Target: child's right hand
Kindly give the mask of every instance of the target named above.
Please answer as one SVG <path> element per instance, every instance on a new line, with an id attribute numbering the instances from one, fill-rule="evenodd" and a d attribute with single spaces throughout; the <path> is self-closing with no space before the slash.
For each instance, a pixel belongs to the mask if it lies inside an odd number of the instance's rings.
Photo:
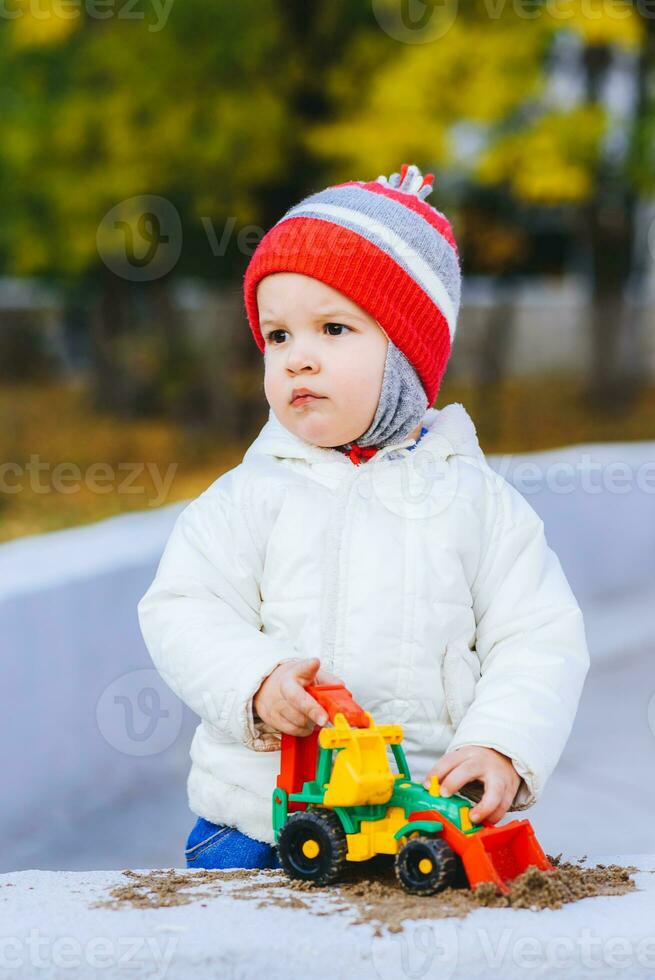
<path id="1" fill-rule="evenodd" d="M 320 659 L 316 658 L 291 660 L 278 665 L 260 686 L 253 699 L 253 707 L 262 720 L 280 732 L 298 736 L 305 736 L 313 732 L 314 724 L 325 725 L 329 716 L 313 697 L 304 690 L 307 685 L 315 683 L 343 683 L 342 679 L 320 668 Z"/>

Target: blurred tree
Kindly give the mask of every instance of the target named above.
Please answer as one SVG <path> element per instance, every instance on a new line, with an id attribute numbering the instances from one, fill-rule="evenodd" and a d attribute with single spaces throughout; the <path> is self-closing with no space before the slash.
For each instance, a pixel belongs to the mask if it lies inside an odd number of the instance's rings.
<path id="1" fill-rule="evenodd" d="M 270 228 L 293 203 L 324 186 L 331 172 L 332 154 L 314 151 L 304 136 L 310 127 L 333 120 L 342 103 L 343 91 L 337 93 L 329 83 L 335 64 L 340 66 L 340 77 L 347 91 L 357 91 L 361 85 L 362 74 L 370 69 L 372 57 L 379 63 L 385 49 L 388 57 L 394 54 L 387 37 L 381 36 L 371 13 L 369 0 L 331 0 L 330 4 L 318 0 L 277 0 L 276 7 L 278 22 L 276 63 L 284 67 L 274 81 L 288 114 L 281 152 L 285 162 L 270 178 L 261 181 L 257 190 L 257 213 L 262 231 Z M 255 388 L 245 389 L 246 396 L 260 390 L 262 370 L 260 353 L 252 340 L 248 340 L 246 356 Z M 243 404 L 252 406 L 252 412 L 243 416 L 246 430 L 259 424 L 263 405 L 261 397 L 246 397 Z M 244 257 L 244 270 L 250 255 Z"/>
<path id="2" fill-rule="evenodd" d="M 82 5 L 68 8 L 55 0 L 6 0 L 6 28 L 0 35 L 0 81 L 3 91 L 0 155 L 0 264 L 9 273 L 41 276 L 65 284 L 75 308 L 87 296 L 95 303 L 92 332 L 98 404 L 125 412 L 165 410 L 191 415 L 208 411 L 229 425 L 248 427 L 260 410 L 261 358 L 246 331 L 235 290 L 254 246 L 238 235 L 250 223 L 259 235 L 294 201 L 329 181 L 393 172 L 403 160 L 415 160 L 438 172 L 431 204 L 449 203 L 466 262 L 509 285 L 524 266 L 535 213 L 563 208 L 580 215 L 596 308 L 594 377 L 599 390 L 614 391 L 620 345 L 617 317 L 627 273 L 633 268 L 634 217 L 639 195 L 653 190 L 653 23 L 633 9 L 573 0 L 565 5 L 541 4 L 427 3 L 424 17 L 399 25 L 397 0 L 240 0 L 185 0 L 160 11 L 144 7 L 143 18 L 121 16 L 118 6 L 95 17 Z M 198 367 L 168 293 L 173 277 L 197 274 L 224 285 L 232 303 L 218 307 L 216 329 L 223 337 Z M 638 102 L 624 153 L 617 154 L 606 83 L 619 51 L 636 52 Z M 557 44 L 564 38 L 577 38 L 585 81 L 579 97 L 555 92 Z M 493 345 L 499 318 L 491 319 L 480 370 L 485 378 L 502 375 L 501 353 L 510 343 Z M 251 404 L 253 414 L 234 412 L 235 399 Z M 481 208 L 479 189 L 496 203 Z"/>
<path id="3" fill-rule="evenodd" d="M 343 109 L 337 122 L 309 129 L 306 141 L 317 152 L 335 160 L 332 173 L 339 180 L 354 172 L 367 173 L 372 159 L 383 173 L 397 169 L 399 161 L 419 161 L 437 174 L 430 204 L 449 210 L 459 237 L 468 244 L 464 262 L 473 256 L 472 244 L 477 235 L 489 239 L 488 223 L 479 224 L 479 211 L 466 205 L 479 186 L 495 190 L 514 217 L 506 216 L 508 227 L 514 227 L 514 248 L 500 257 L 493 272 L 504 283 L 511 281 L 524 249 L 522 230 L 534 231 L 530 215 L 566 207 L 578 222 L 567 221 L 582 239 L 587 253 L 592 307 L 592 359 L 590 365 L 590 395 L 612 405 L 638 382 L 635 372 L 628 378 L 619 355 L 625 330 L 632 330 L 625 306 L 628 276 L 635 267 L 636 212 L 640 193 L 653 193 L 653 65 L 653 19 L 638 7 L 574 0 L 564 5 L 544 3 L 490 5 L 478 0 L 465 5 L 430 4 L 433 26 L 399 47 L 396 57 L 381 64 L 355 99 L 347 92 L 338 64 L 334 69 L 331 86 L 342 95 Z M 620 52 L 636 55 L 638 97 L 633 112 L 612 109 L 610 73 Z M 562 92 L 561 67 L 556 58 L 558 41 L 574 38 L 585 81 L 578 96 L 569 78 Z M 617 127 L 628 125 L 627 152 L 616 154 Z M 482 375 L 498 371 L 482 353 Z M 392 0 L 378 0 L 377 7 L 394 7 Z M 646 165 L 637 165 L 647 143 Z M 491 318 L 490 333 L 496 329 L 497 317 Z"/>
<path id="4" fill-rule="evenodd" d="M 173 275 L 203 276 L 226 287 L 241 277 L 257 238 L 296 199 L 318 183 L 324 163 L 308 152 L 301 135 L 309 121 L 330 117 L 324 76 L 357 28 L 373 24 L 367 2 L 283 2 L 279 0 L 185 0 L 168 8 L 166 23 L 158 24 L 154 8 L 142 19 L 121 17 L 119 7 L 100 19 L 81 6 L 71 13 L 55 0 L 44 0 L 38 9 L 28 0 L 8 0 L 10 15 L 0 41 L 0 81 L 6 94 L 2 109 L 0 261 L 10 274 L 40 276 L 64 284 L 75 307 L 81 295 L 93 297 L 92 336 L 96 404 L 125 413 L 176 405 L 183 411 L 213 411 L 217 420 L 248 426 L 247 414 L 233 411 L 234 398 L 248 398 L 248 364 L 259 397 L 261 357 L 244 329 L 243 309 L 223 306 L 217 329 L 225 332 L 227 342 L 216 345 L 200 379 L 165 294 Z M 157 337 L 149 338 L 136 308 L 146 296 L 145 320 L 155 322 Z M 226 358 L 226 346 L 232 342 L 243 347 L 237 358 Z M 238 234 L 251 224 L 248 241 Z"/>
<path id="5" fill-rule="evenodd" d="M 287 122 L 283 97 L 269 84 L 279 22 L 272 0 L 231 5 L 189 0 L 174 6 L 165 25 L 119 17 L 93 18 L 78 7 L 77 18 L 63 18 L 60 3 L 52 12 L 15 0 L 14 12 L 0 41 L 0 77 L 7 96 L 3 103 L 2 188 L 3 223 L 0 229 L 0 245 L 6 270 L 19 275 L 37 275 L 63 282 L 75 297 L 75 284 L 94 299 L 91 331 L 97 405 L 125 413 L 144 409 L 132 357 L 140 346 L 134 296 L 146 294 L 155 301 L 145 316 L 155 325 L 164 352 L 162 385 L 173 361 L 183 382 L 185 340 L 178 324 L 171 324 L 170 304 L 162 299 L 171 260 L 178 273 L 190 271 L 228 282 L 238 264 L 237 243 L 231 239 L 222 255 L 213 255 L 205 237 L 197 233 L 183 249 L 182 226 L 200 226 L 200 218 L 209 215 L 224 223 L 234 214 L 244 223 L 257 218 L 255 187 L 283 167 L 282 138 Z M 155 253 L 150 268 L 145 261 L 150 243 Z M 160 269 L 157 250 L 165 242 Z"/>

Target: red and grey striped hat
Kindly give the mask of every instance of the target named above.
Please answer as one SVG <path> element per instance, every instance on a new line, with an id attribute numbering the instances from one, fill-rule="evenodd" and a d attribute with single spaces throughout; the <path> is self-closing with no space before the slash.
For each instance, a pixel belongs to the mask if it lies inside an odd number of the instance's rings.
<path id="1" fill-rule="evenodd" d="M 432 190 L 433 174 L 423 176 L 416 165 L 403 164 L 399 173 L 369 181 L 349 181 L 312 194 L 286 212 L 259 242 L 244 275 L 245 308 L 253 335 L 262 353 L 266 346 L 260 329 L 256 295 L 257 284 L 266 276 L 278 272 L 293 272 L 311 276 L 342 292 L 376 319 L 388 336 L 414 366 L 431 406 L 438 392 L 452 348 L 460 302 L 461 278 L 459 255 L 452 228 L 445 215 L 424 201 Z"/>

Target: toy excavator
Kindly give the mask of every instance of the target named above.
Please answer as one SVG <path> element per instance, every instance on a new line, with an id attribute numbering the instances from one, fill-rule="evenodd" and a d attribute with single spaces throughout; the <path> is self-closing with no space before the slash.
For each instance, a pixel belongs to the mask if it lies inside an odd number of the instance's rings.
<path id="1" fill-rule="evenodd" d="M 292 877 L 323 885 L 336 882 L 348 862 L 364 861 L 379 854 L 395 855 L 395 875 L 408 893 L 423 895 L 433 894 L 449 886 L 456 887 L 491 882 L 503 893 L 509 893 L 508 882 L 532 865 L 542 870 L 553 870 L 528 820 L 515 820 L 498 827 L 486 820 L 474 825 L 469 817 L 470 802 L 459 794 L 441 797 L 438 779 L 433 776 L 429 790 L 412 779 L 402 746 L 403 732 L 401 724 L 377 725 L 342 684 L 315 684 L 305 689 L 325 710 L 334 727 L 316 727 L 308 736 L 281 735 L 281 769 L 273 795 L 273 827 L 281 866 Z M 399 773 L 393 774 L 386 746 L 390 746 Z"/>

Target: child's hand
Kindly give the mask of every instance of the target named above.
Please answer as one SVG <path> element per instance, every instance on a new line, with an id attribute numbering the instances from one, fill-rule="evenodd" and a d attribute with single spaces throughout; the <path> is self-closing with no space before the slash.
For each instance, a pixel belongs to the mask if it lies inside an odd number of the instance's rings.
<path id="1" fill-rule="evenodd" d="M 261 719 L 279 731 L 298 736 L 304 736 L 313 732 L 314 724 L 325 725 L 329 716 L 313 697 L 305 691 L 305 686 L 315 683 L 344 683 L 340 678 L 320 668 L 320 658 L 311 658 L 288 661 L 277 666 L 260 686 L 253 699 L 253 707 Z"/>
<path id="2" fill-rule="evenodd" d="M 446 753 L 428 773 L 424 785 L 429 788 L 430 778 L 433 774 L 438 777 L 443 795 L 452 795 L 468 782 L 479 778 L 484 784 L 484 792 L 481 800 L 470 811 L 471 820 L 479 823 L 485 818 L 495 824 L 504 816 L 513 801 L 521 779 L 508 756 L 490 748 L 470 745 Z"/>

